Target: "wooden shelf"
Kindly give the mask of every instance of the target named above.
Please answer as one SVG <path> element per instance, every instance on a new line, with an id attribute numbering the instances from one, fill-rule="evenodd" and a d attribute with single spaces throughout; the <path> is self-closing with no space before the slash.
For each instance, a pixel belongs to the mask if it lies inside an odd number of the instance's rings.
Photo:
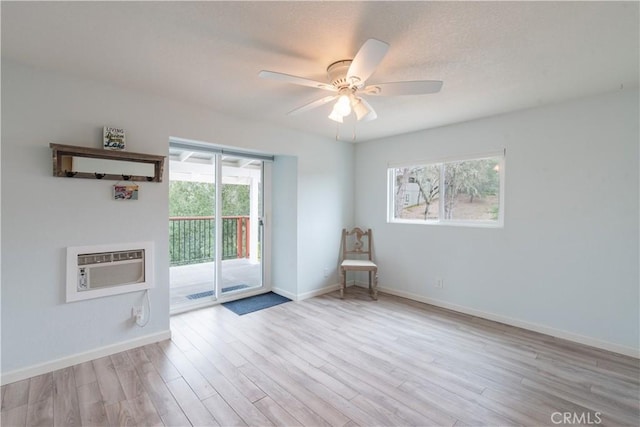
<path id="1" fill-rule="evenodd" d="M 136 181 L 161 182 L 163 173 L 165 156 L 136 153 L 124 151 L 107 150 L 51 143 L 53 166 L 53 176 L 58 177 L 67 177 L 124 181 Z M 98 159 L 125 162 L 151 164 L 153 167 L 153 176 L 148 176 L 136 174 L 119 173 L 115 173 L 108 167 L 108 163 L 106 163 L 103 170 L 84 171 L 74 170 L 74 158 Z M 100 165 L 94 168 L 100 170 Z"/>

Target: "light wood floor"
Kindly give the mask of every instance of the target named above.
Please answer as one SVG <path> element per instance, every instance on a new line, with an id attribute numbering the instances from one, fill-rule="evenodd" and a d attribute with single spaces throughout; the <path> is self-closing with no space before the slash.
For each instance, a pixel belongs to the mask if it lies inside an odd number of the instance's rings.
<path id="1" fill-rule="evenodd" d="M 639 425 L 639 360 L 382 294 L 377 302 L 371 300 L 359 289 L 350 288 L 344 301 L 334 293 L 300 302 L 288 303 L 240 317 L 220 306 L 178 315 L 171 318 L 172 340 L 139 348 L 11 384 L 2 387 L 2 426 L 95 426 L 104 425 L 301 426 L 552 425 L 566 416 L 580 424 Z"/>

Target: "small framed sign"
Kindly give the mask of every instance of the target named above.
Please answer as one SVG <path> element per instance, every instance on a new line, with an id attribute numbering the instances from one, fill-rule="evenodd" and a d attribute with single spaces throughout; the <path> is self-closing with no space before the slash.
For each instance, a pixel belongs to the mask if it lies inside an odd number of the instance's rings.
<path id="1" fill-rule="evenodd" d="M 126 146 L 125 130 L 121 128 L 107 127 L 105 126 L 103 129 L 103 148 L 110 150 L 124 150 Z"/>
<path id="2" fill-rule="evenodd" d="M 117 184 L 113 186 L 113 194 L 114 200 L 138 200 L 138 193 L 139 185 L 134 184 L 123 185 Z"/>

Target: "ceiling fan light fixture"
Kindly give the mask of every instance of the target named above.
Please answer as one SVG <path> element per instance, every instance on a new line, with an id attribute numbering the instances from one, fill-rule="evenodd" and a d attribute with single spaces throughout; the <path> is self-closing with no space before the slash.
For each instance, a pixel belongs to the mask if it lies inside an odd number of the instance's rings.
<path id="1" fill-rule="evenodd" d="M 344 117 L 348 116 L 351 112 L 351 101 L 349 95 L 341 95 L 338 100 L 334 106 L 333 112 L 340 115 Z"/>
<path id="2" fill-rule="evenodd" d="M 298 114 L 334 102 L 328 118 L 338 123 L 343 123 L 344 119 L 353 112 L 358 121 L 365 122 L 377 119 L 377 114 L 375 110 L 367 101 L 367 96 L 393 96 L 420 95 L 436 93 L 441 90 L 443 82 L 435 80 L 424 80 L 389 82 L 385 82 L 367 86 L 366 82 L 374 73 L 389 49 L 389 45 L 385 42 L 375 39 L 367 39 L 352 59 L 339 60 L 330 64 L 327 68 L 328 83 L 321 82 L 305 78 L 278 72 L 263 70 L 259 72 L 259 77 L 329 91 L 332 95 L 317 99 L 302 106 L 291 110 L 287 114 Z"/>
<path id="3" fill-rule="evenodd" d="M 336 112 L 336 110 L 335 105 L 331 113 L 328 117 L 330 119 L 338 123 L 343 123 L 343 116 Z"/>
<path id="4" fill-rule="evenodd" d="M 361 101 L 359 98 L 354 98 L 352 105 L 353 110 L 356 115 L 358 121 L 362 120 L 370 111 Z"/>

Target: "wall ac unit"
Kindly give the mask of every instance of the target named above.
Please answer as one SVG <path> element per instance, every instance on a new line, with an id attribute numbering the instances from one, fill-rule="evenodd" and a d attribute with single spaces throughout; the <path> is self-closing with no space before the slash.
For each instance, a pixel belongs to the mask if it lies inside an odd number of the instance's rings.
<path id="1" fill-rule="evenodd" d="M 67 302 L 123 293 L 147 289 L 152 287 L 152 278 L 153 242 L 126 243 L 125 244 L 73 247 L 67 248 Z"/>

